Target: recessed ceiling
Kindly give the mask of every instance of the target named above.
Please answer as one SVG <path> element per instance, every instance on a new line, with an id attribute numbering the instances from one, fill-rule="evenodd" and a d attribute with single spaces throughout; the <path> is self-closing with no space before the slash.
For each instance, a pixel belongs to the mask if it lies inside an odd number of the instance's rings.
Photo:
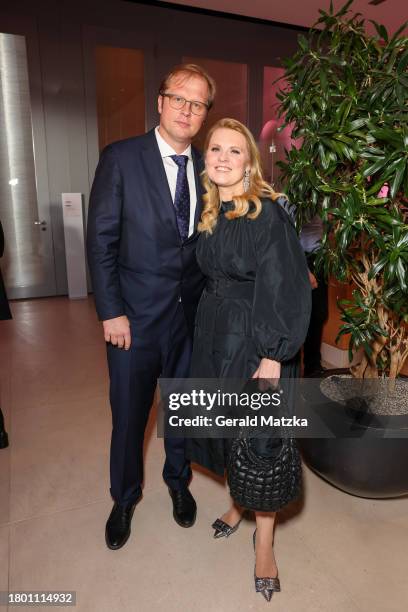
<path id="1" fill-rule="evenodd" d="M 210 10 L 229 13 L 296 25 L 310 27 L 317 20 L 319 7 L 327 11 L 330 4 L 329 0 L 201 0 L 171 0 L 172 3 Z M 380 4 L 372 4 L 378 0 L 356 0 L 352 6 L 355 12 L 360 12 L 367 20 L 371 19 L 384 24 L 391 34 L 400 27 L 404 21 L 408 20 L 408 0 L 380 0 Z M 338 9 L 345 4 L 345 0 L 333 0 L 334 7 Z M 367 24 L 371 32 L 372 24 Z"/>

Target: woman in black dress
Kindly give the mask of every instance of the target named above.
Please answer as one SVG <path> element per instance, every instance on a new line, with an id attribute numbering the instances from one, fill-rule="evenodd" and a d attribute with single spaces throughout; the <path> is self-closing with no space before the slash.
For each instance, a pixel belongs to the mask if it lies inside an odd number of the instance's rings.
<path id="1" fill-rule="evenodd" d="M 4 320 L 12 318 L 2 277 L 1 270 L 0 268 L 0 320 Z M 4 427 L 4 420 L 2 412 L 0 407 L 0 448 L 6 448 L 8 445 L 8 437 Z M 0 258 L 2 257 L 4 250 L 4 237 L 2 225 L 0 220 Z"/>
<path id="2" fill-rule="evenodd" d="M 288 201 L 277 193 L 263 180 L 259 155 L 254 139 L 245 126 L 233 119 L 221 119 L 208 132 L 205 148 L 205 168 L 203 180 L 206 191 L 204 208 L 198 229 L 201 233 L 197 247 L 197 260 L 208 280 L 197 311 L 191 378 L 249 378 L 274 379 L 294 377 L 299 373 L 299 352 L 306 334 L 310 315 L 311 291 L 305 258 L 290 217 L 284 209 Z M 274 590 L 280 590 L 272 545 L 275 513 L 256 513 L 256 554 L 255 587 L 269 601 Z M 191 460 L 222 476 L 225 469 L 230 445 L 228 440 L 213 439 L 190 439 L 187 446 Z M 232 503 L 231 508 L 214 523 L 215 537 L 229 536 L 237 529 L 244 509 Z"/>

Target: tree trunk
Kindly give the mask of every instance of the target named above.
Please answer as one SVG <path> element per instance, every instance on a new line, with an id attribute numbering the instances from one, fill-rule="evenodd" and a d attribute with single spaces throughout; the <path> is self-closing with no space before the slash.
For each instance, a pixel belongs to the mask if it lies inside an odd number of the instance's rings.
<path id="1" fill-rule="evenodd" d="M 400 360 L 401 354 L 397 347 L 392 347 L 390 350 L 390 364 L 389 377 L 390 379 L 394 379 L 398 376 L 401 365 L 400 363 L 401 359 Z"/>

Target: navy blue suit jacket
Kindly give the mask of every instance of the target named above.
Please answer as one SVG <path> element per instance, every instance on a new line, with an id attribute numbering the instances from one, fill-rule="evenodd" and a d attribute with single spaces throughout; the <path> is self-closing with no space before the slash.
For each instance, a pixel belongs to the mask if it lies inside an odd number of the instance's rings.
<path id="1" fill-rule="evenodd" d="M 198 236 L 196 229 L 201 213 L 203 190 L 199 176 L 203 166 L 200 154 L 192 147 L 195 173 L 197 198 L 194 234 L 182 243 L 178 230 L 175 210 L 154 129 L 144 135 L 117 142 L 107 146 L 102 152 L 91 191 L 87 232 L 87 252 L 98 315 L 101 321 L 127 314 L 137 334 L 148 339 L 159 338 L 168 327 L 180 298 L 190 327 L 193 328 L 195 312 L 204 284 L 204 278 L 196 262 L 195 249 Z"/>

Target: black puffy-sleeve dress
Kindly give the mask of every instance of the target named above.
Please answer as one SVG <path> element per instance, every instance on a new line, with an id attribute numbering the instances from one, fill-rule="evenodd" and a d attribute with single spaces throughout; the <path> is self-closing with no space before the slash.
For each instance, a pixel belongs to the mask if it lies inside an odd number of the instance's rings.
<path id="1" fill-rule="evenodd" d="M 280 201 L 262 197 L 262 210 L 256 219 L 241 217 L 229 220 L 224 214 L 233 208 L 233 202 L 223 202 L 213 234 L 202 233 L 197 243 L 197 260 L 208 281 L 200 301 L 196 318 L 191 373 L 191 378 L 251 378 L 264 357 L 280 362 L 282 379 L 299 376 L 299 352 L 307 333 L 311 307 L 311 289 L 305 257 L 292 222 Z M 229 443 L 224 439 L 191 439 L 187 440 L 187 455 L 191 460 L 222 476 L 226 466 Z"/>

